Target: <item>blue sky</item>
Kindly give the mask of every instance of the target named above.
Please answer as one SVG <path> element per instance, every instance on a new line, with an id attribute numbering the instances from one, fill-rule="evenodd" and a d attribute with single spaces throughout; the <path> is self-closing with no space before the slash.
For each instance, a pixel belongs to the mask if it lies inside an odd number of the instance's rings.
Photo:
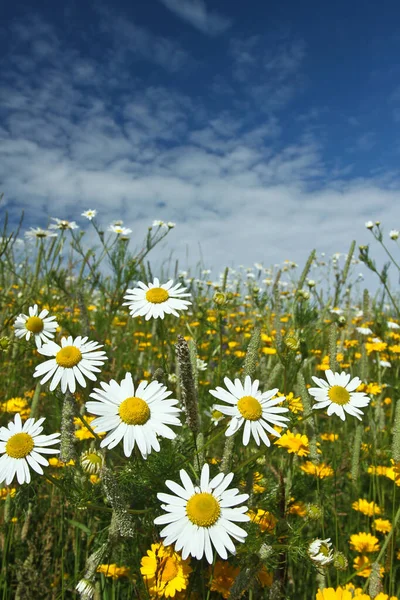
<path id="1" fill-rule="evenodd" d="M 145 2 L 80 2 L 67 0 L 61 5 L 42 0 L 5 5 L 0 32 L 0 189 L 5 192 L 6 207 L 15 222 L 24 208 L 26 226 L 46 226 L 50 217 L 74 219 L 84 228 L 89 224 L 79 214 L 85 209 L 96 208 L 104 225 L 121 218 L 133 231 L 132 246 L 141 238 L 154 218 L 178 224 L 155 258 L 172 249 L 184 269 L 198 261 L 200 244 L 205 267 L 220 269 L 227 265 L 263 263 L 267 266 L 290 258 L 301 264 L 313 247 L 328 254 L 347 251 L 352 238 L 363 244 L 372 240 L 363 223 L 380 219 L 387 230 L 400 227 L 399 191 L 400 59 L 400 6 L 396 1 L 330 3 L 307 1 L 149 0 Z"/>

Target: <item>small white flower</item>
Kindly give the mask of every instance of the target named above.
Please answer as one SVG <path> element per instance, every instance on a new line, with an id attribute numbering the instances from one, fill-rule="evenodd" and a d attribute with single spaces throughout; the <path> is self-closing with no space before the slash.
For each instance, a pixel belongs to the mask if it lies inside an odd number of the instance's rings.
<path id="1" fill-rule="evenodd" d="M 399 238 L 400 232 L 397 230 L 391 230 L 389 234 L 390 238 L 393 240 L 397 240 Z"/>
<path id="2" fill-rule="evenodd" d="M 372 230 L 374 226 L 374 223 L 372 221 L 368 221 L 365 223 L 365 227 L 368 229 Z"/>
<path id="3" fill-rule="evenodd" d="M 30 231 L 26 232 L 25 233 L 25 237 L 30 238 L 39 238 L 39 239 L 51 237 L 57 237 L 58 234 L 54 232 L 40 228 L 41 227 L 33 228 L 31 226 Z"/>
<path id="4" fill-rule="evenodd" d="M 94 209 L 89 209 L 80 214 L 85 217 L 90 221 L 97 215 L 97 211 Z"/>
<path id="5" fill-rule="evenodd" d="M 133 232 L 132 231 L 130 228 L 122 227 L 121 225 L 115 224 L 114 225 L 110 225 L 107 230 L 120 235 L 128 235 Z"/>
<path id="6" fill-rule="evenodd" d="M 170 280 L 165 284 L 160 285 L 159 278 L 154 278 L 154 282 L 147 285 L 142 282 L 138 282 L 138 287 L 132 289 L 128 289 L 124 297 L 127 301 L 122 305 L 128 305 L 132 317 L 144 316 L 146 321 L 152 318 L 164 318 L 164 314 L 172 314 L 179 317 L 177 310 L 187 310 L 188 306 L 192 304 L 191 302 L 182 298 L 192 295 L 189 293 L 183 293 L 187 289 L 179 283 L 173 286 L 173 280 Z"/>
<path id="7" fill-rule="evenodd" d="M 310 557 L 313 562 L 318 563 L 322 566 L 326 565 L 333 561 L 333 555 L 332 544 L 330 538 L 324 540 L 318 539 L 314 540 L 309 546 L 308 551 Z"/>
<path id="8" fill-rule="evenodd" d="M 54 224 L 49 225 L 49 229 L 69 230 L 73 230 L 79 228 L 75 221 L 62 220 L 57 218 L 51 218 L 57 222 Z"/>
<path id="9" fill-rule="evenodd" d="M 197 369 L 200 371 L 205 371 L 207 368 L 207 363 L 201 359 L 199 358 L 197 358 Z"/>
<path id="10" fill-rule="evenodd" d="M 164 221 L 160 220 L 154 220 L 152 224 L 152 227 L 163 227 L 167 228 L 168 226 Z"/>
<path id="11" fill-rule="evenodd" d="M 43 309 L 38 315 L 38 305 L 36 304 L 28 309 L 29 315 L 20 314 L 16 319 L 14 323 L 15 335 L 19 338 L 25 337 L 28 341 L 33 334 L 37 348 L 41 347 L 43 342 L 47 342 L 52 338 L 54 338 L 54 333 L 58 326 L 55 316 L 47 317 L 49 313 L 48 309 Z"/>
<path id="12" fill-rule="evenodd" d="M 391 329 L 396 329 L 394 330 L 400 329 L 400 325 L 397 323 L 392 321 L 388 321 L 387 324 L 388 328 Z"/>
<path id="13" fill-rule="evenodd" d="M 185 470 L 180 470 L 181 485 L 168 479 L 165 484 L 175 494 L 158 493 L 157 497 L 162 503 L 162 508 L 166 513 L 153 520 L 156 525 L 167 525 L 160 532 L 161 537 L 165 538 L 163 542 L 166 547 L 175 542 L 175 551 L 182 551 L 182 556 L 184 560 L 190 555 L 200 560 L 204 555 L 210 565 L 213 561 L 213 545 L 220 557 L 225 561 L 228 557 L 227 549 L 234 555 L 236 551 L 231 537 L 243 544 L 248 533 L 234 523 L 237 522 L 247 522 L 251 518 L 246 514 L 248 506 L 236 506 L 248 499 L 248 494 L 240 494 L 237 488 L 227 489 L 233 478 L 233 473 L 226 474 L 220 473 L 210 480 L 209 465 L 205 463 L 202 468 L 199 486 L 195 486 Z"/>
<path id="14" fill-rule="evenodd" d="M 143 380 L 135 390 L 131 374 L 127 373 L 120 385 L 112 379 L 109 384 L 101 382 L 100 384 L 103 389 L 95 388 L 90 397 L 96 400 L 87 402 L 86 407 L 89 412 L 100 416 L 93 420 L 91 424 L 95 431 L 111 431 L 101 442 L 100 447 L 114 448 L 122 439 L 126 458 L 132 455 L 133 448 L 137 445 L 145 460 L 153 448 L 156 452 L 160 452 L 160 446 L 157 436 L 173 439 L 177 436 L 169 425 L 180 426 L 181 424 L 177 416 L 181 410 L 174 405 L 179 404 L 177 399 L 167 399 L 173 393 L 157 381 L 148 382 Z"/>
<path id="15" fill-rule="evenodd" d="M 334 373 L 329 369 L 324 372 L 328 381 L 312 376 L 313 381 L 320 387 L 308 389 L 309 394 L 314 397 L 317 402 L 312 408 L 317 409 L 328 408 L 327 412 L 328 416 L 335 414 L 343 421 L 345 421 L 346 413 L 356 417 L 361 422 L 363 413 L 359 408 L 369 405 L 370 399 L 364 392 L 354 392 L 362 382 L 357 376 L 350 380 L 351 375 L 344 372 L 340 373 Z"/>
<path id="16" fill-rule="evenodd" d="M 170 222 L 167 222 L 167 227 L 170 229 L 175 228 L 176 224 L 177 223 L 172 222 L 168 221 Z"/>
<path id="17" fill-rule="evenodd" d="M 382 360 L 378 361 L 380 362 L 380 366 L 384 367 L 385 368 L 390 368 L 392 366 L 390 362 L 388 361 Z"/>
<path id="18" fill-rule="evenodd" d="M 214 390 L 210 390 L 210 394 L 220 400 L 226 402 L 231 406 L 223 405 L 214 405 L 214 409 L 219 411 L 223 414 L 231 416 L 231 420 L 225 435 L 228 437 L 235 434 L 243 424 L 243 443 L 246 447 L 252 435 L 257 445 L 260 445 L 260 439 L 265 445 L 270 446 L 270 441 L 266 432 L 280 438 L 280 434 L 270 425 L 276 425 L 280 427 L 287 427 L 286 423 L 289 419 L 280 413 L 288 412 L 288 408 L 275 406 L 286 399 L 282 396 L 272 399 L 278 392 L 278 388 L 262 392 L 258 390 L 259 380 L 252 382 L 250 377 L 246 375 L 244 386 L 237 377 L 233 383 L 228 377 L 224 377 L 224 382 L 229 391 L 224 390 L 221 386 Z"/>
<path id="19" fill-rule="evenodd" d="M 38 365 L 33 376 L 36 377 L 43 377 L 40 382 L 42 385 L 52 378 L 49 391 L 53 391 L 61 382 L 61 389 L 64 394 L 68 388 L 71 393 L 74 393 L 76 389 L 76 380 L 82 387 L 86 387 L 86 382 L 84 376 L 93 381 L 98 380 L 93 372 L 101 372 L 98 366 L 102 366 L 107 359 L 104 351 L 99 351 L 103 346 L 93 341 L 87 341 L 89 337 L 84 337 L 78 336 L 75 340 L 71 336 L 61 338 L 61 346 L 53 342 L 49 342 L 43 345 L 38 351 L 41 354 L 47 356 L 54 356 L 54 358 Z"/>
<path id="20" fill-rule="evenodd" d="M 42 424 L 46 418 L 40 418 L 35 422 L 35 418 L 28 418 L 23 425 L 19 412 L 15 414 L 14 422 L 9 423 L 7 427 L 0 427 L 0 454 L 2 454 L 0 461 L 0 483 L 5 482 L 8 487 L 16 474 L 19 484 L 30 483 L 31 479 L 29 467 L 42 476 L 43 472 L 42 466 L 48 466 L 49 462 L 41 454 L 56 454 L 61 451 L 48 447 L 60 442 L 59 437 L 61 433 L 56 433 L 48 435 L 40 435 L 43 430 Z"/>
<path id="21" fill-rule="evenodd" d="M 356 327 L 356 331 L 363 335 L 370 335 L 373 333 L 371 329 L 368 327 Z"/>

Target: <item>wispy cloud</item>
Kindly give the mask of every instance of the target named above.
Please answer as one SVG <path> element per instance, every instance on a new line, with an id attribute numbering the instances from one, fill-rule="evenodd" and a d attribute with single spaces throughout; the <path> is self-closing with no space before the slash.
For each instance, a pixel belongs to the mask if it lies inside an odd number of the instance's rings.
<path id="1" fill-rule="evenodd" d="M 200 31 L 209 35 L 217 35 L 223 33 L 230 27 L 232 22 L 229 18 L 222 16 L 215 12 L 209 11 L 204 0 L 161 0 L 159 1 L 180 18 L 187 22 Z"/>

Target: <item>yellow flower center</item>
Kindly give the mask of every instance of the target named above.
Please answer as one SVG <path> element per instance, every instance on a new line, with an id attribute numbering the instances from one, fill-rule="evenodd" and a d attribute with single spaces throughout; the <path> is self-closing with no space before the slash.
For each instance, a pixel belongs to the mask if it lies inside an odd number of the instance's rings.
<path id="1" fill-rule="evenodd" d="M 146 300 L 151 303 L 156 303 L 154 304 L 162 303 L 168 300 L 169 296 L 168 292 L 164 289 L 159 287 L 156 287 L 151 289 L 146 292 Z"/>
<path id="2" fill-rule="evenodd" d="M 330 550 L 326 543 L 322 543 L 319 549 L 319 553 L 321 553 L 325 556 L 329 556 L 330 552 Z"/>
<path id="3" fill-rule="evenodd" d="M 93 465 L 102 465 L 103 459 L 102 461 L 102 457 L 94 453 L 90 453 L 86 455 L 85 459 Z"/>
<path id="4" fill-rule="evenodd" d="M 77 365 L 82 359 L 82 355 L 79 349 L 72 345 L 70 346 L 66 346 L 59 351 L 56 356 L 56 361 L 59 366 L 67 368 L 71 368 Z"/>
<path id="5" fill-rule="evenodd" d="M 262 407 L 259 401 L 255 398 L 251 396 L 244 396 L 238 400 L 237 407 L 241 414 L 245 419 L 254 421 L 259 419 L 262 414 Z"/>
<path id="6" fill-rule="evenodd" d="M 9 457 L 18 459 L 26 457 L 33 449 L 34 447 L 34 441 L 31 435 L 22 432 L 12 435 L 7 442 L 6 447 L 6 452 Z"/>
<path id="7" fill-rule="evenodd" d="M 204 492 L 195 494 L 188 500 L 186 507 L 186 513 L 191 522 L 200 527 L 210 527 L 219 519 L 221 511 L 219 503 L 213 495 L 209 493 Z"/>
<path id="8" fill-rule="evenodd" d="M 219 419 L 224 417 L 223 413 L 222 413 L 218 410 L 213 410 L 212 413 L 212 418 L 217 419 Z"/>
<path id="9" fill-rule="evenodd" d="M 149 419 L 151 414 L 150 409 L 147 403 L 143 399 L 136 397 L 129 397 L 122 402 L 119 408 L 119 414 L 122 421 L 130 425 L 144 425 Z"/>
<path id="10" fill-rule="evenodd" d="M 177 576 L 178 572 L 178 568 L 175 560 L 171 557 L 165 557 L 162 561 L 159 569 L 162 582 L 169 582 Z"/>
<path id="11" fill-rule="evenodd" d="M 25 325 L 27 330 L 32 332 L 36 334 L 41 332 L 43 330 L 44 326 L 42 319 L 36 316 L 33 316 L 28 318 Z"/>
<path id="12" fill-rule="evenodd" d="M 330 387 L 328 394 L 329 398 L 335 403 L 341 405 L 346 405 L 350 400 L 350 394 L 344 387 L 337 385 Z"/>

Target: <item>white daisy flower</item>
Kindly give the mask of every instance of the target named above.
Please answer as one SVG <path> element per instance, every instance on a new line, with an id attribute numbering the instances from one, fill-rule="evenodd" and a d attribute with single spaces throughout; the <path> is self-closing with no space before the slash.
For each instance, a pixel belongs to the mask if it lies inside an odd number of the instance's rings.
<path id="1" fill-rule="evenodd" d="M 234 523 L 250 521 L 250 516 L 245 514 L 248 510 L 247 506 L 236 506 L 249 498 L 248 494 L 240 494 L 237 488 L 227 489 L 233 478 L 233 472 L 227 475 L 220 473 L 209 481 L 209 464 L 204 464 L 201 474 L 199 486 L 195 486 L 185 470 L 180 470 L 180 478 L 183 486 L 170 480 L 165 481 L 166 485 L 175 495 L 161 493 L 157 494 L 158 499 L 167 504 L 162 504 L 162 509 L 167 512 L 153 521 L 157 525 L 168 525 L 160 531 L 165 547 L 175 542 L 175 551 L 182 551 L 182 556 L 184 560 L 190 555 L 200 560 L 204 554 L 210 565 L 213 561 L 213 545 L 221 559 L 228 559 L 227 549 L 234 555 L 236 551 L 231 537 L 243 543 L 248 533 Z"/>
<path id="2" fill-rule="evenodd" d="M 49 313 L 48 309 L 43 309 L 38 315 L 38 305 L 36 304 L 28 309 L 29 315 L 20 314 L 16 319 L 14 323 L 15 335 L 19 338 L 25 337 L 26 340 L 29 340 L 33 334 L 37 348 L 41 347 L 43 342 L 49 342 L 50 338 L 54 338 L 54 333 L 58 326 L 55 316 L 47 317 Z"/>
<path id="3" fill-rule="evenodd" d="M 363 327 L 359 326 L 361 327 L 356 327 L 356 331 L 363 335 L 370 335 L 373 333 L 371 329 L 368 327 Z"/>
<path id="4" fill-rule="evenodd" d="M 389 234 L 390 238 L 393 240 L 397 240 L 399 238 L 400 232 L 397 230 L 391 230 Z"/>
<path id="5" fill-rule="evenodd" d="M 308 554 L 313 562 L 318 563 L 322 566 L 326 565 L 333 561 L 333 553 L 331 540 L 332 539 L 328 538 L 324 540 L 317 539 L 310 543 L 308 550 Z"/>
<path id="6" fill-rule="evenodd" d="M 180 426 L 181 423 L 176 415 L 182 411 L 174 406 L 179 403 L 177 399 L 166 399 L 173 393 L 157 381 L 148 382 L 143 380 L 135 390 L 131 374 L 127 373 L 120 385 L 113 379 L 109 384 L 101 382 L 100 384 L 103 389 L 96 388 L 89 396 L 99 401 L 88 401 L 85 406 L 89 412 L 100 416 L 92 421 L 91 425 L 95 431 L 110 432 L 102 441 L 100 445 L 112 449 L 123 439 L 125 457 L 130 457 L 136 443 L 144 459 L 149 455 L 153 448 L 157 453 L 160 449 L 160 445 L 156 435 L 172 439 L 177 436 L 168 425 Z"/>
<path id="7" fill-rule="evenodd" d="M 387 324 L 388 328 L 391 329 L 400 329 L 400 325 L 397 323 L 392 321 L 388 321 Z"/>
<path id="8" fill-rule="evenodd" d="M 29 467 L 38 473 L 42 475 L 43 471 L 42 466 L 49 466 L 48 460 L 41 455 L 43 454 L 56 454 L 60 452 L 58 449 L 48 448 L 48 447 L 60 442 L 59 437 L 61 433 L 56 433 L 48 435 L 40 435 L 43 429 L 41 426 L 46 418 L 40 418 L 35 422 L 34 418 L 27 419 L 23 424 L 19 413 L 16 413 L 14 421 L 9 423 L 7 427 L 0 428 L 0 468 L 0 484 L 4 481 L 6 485 L 10 485 L 16 475 L 19 484 L 30 483 L 31 479 L 30 471 Z"/>
<path id="9" fill-rule="evenodd" d="M 64 394 L 68 388 L 71 393 L 74 393 L 76 389 L 76 380 L 82 387 L 86 387 L 85 376 L 94 382 L 98 379 L 93 373 L 101 371 L 98 367 L 103 365 L 107 358 L 104 351 L 98 351 L 103 346 L 93 341 L 88 341 L 87 337 L 78 336 L 75 340 L 70 336 L 61 338 L 61 346 L 53 342 L 49 342 L 43 345 L 38 351 L 42 355 L 56 357 L 37 366 L 33 377 L 43 377 L 40 382 L 42 385 L 52 378 L 50 385 L 50 391 L 52 391 L 61 383 L 61 389 Z"/>
<path id="10" fill-rule="evenodd" d="M 30 238 L 40 238 L 57 237 L 58 234 L 54 232 L 47 230 L 45 230 L 39 227 L 35 228 L 31 227 L 29 231 L 25 232 L 25 237 Z"/>
<path id="11" fill-rule="evenodd" d="M 138 282 L 138 287 L 132 289 L 128 289 L 124 297 L 127 301 L 122 305 L 129 305 L 131 317 L 144 316 L 146 321 L 152 318 L 164 318 L 164 314 L 172 314 L 177 317 L 180 317 L 176 310 L 186 310 L 192 303 L 181 298 L 192 295 L 189 293 L 184 293 L 185 288 L 179 283 L 173 286 L 173 280 L 170 280 L 165 284 L 160 285 L 159 278 L 154 278 L 154 282 L 147 285 L 142 282 Z"/>
<path id="12" fill-rule="evenodd" d="M 132 231 L 130 228 L 123 227 L 119 224 L 109 225 L 108 231 L 121 235 L 128 235 L 133 232 Z"/>
<path id="13" fill-rule="evenodd" d="M 51 218 L 57 223 L 51 224 L 49 225 L 49 229 L 71 230 L 73 230 L 79 228 L 75 221 L 71 221 L 59 219 L 57 218 Z"/>
<path id="14" fill-rule="evenodd" d="M 152 224 L 152 227 L 165 227 L 167 228 L 168 226 L 164 221 L 160 220 L 154 220 Z"/>
<path id="15" fill-rule="evenodd" d="M 248 445 L 251 434 L 258 445 L 260 445 L 260 440 L 270 447 L 270 441 L 265 431 L 276 437 L 281 436 L 270 424 L 286 428 L 284 421 L 290 421 L 287 417 L 281 416 L 280 413 L 289 412 L 288 408 L 275 406 L 285 400 L 284 396 L 272 399 L 278 392 L 278 388 L 262 392 L 258 390 L 259 380 L 251 381 L 250 377 L 246 376 L 244 386 L 237 377 L 234 383 L 226 376 L 224 382 L 229 392 L 220 387 L 209 391 L 213 396 L 234 406 L 214 405 L 213 409 L 232 417 L 225 435 L 229 437 L 237 432 L 244 423 L 243 438 L 243 445 Z"/>
<path id="16" fill-rule="evenodd" d="M 315 409 L 328 408 L 327 412 L 328 416 L 335 414 L 344 421 L 346 412 L 360 420 L 363 413 L 360 408 L 368 405 L 371 399 L 363 392 L 354 392 L 362 382 L 357 376 L 350 380 L 351 375 L 344 372 L 340 373 L 334 373 L 329 369 L 324 372 L 328 381 L 312 376 L 313 381 L 320 387 L 313 388 L 309 388 L 308 392 L 316 399 L 317 403 L 311 408 Z"/>
<path id="17" fill-rule="evenodd" d="M 89 209 L 80 214 L 85 217 L 90 221 L 97 215 L 97 211 L 94 209 Z"/>
<path id="18" fill-rule="evenodd" d="M 368 221 L 364 223 L 366 228 L 371 230 L 372 228 L 373 230 L 374 224 L 372 221 Z"/>
<path id="19" fill-rule="evenodd" d="M 91 580 L 84 578 L 78 582 L 75 589 L 79 593 L 82 600 L 91 600 L 91 598 L 93 598 L 95 592 L 95 588 L 94 584 Z"/>

